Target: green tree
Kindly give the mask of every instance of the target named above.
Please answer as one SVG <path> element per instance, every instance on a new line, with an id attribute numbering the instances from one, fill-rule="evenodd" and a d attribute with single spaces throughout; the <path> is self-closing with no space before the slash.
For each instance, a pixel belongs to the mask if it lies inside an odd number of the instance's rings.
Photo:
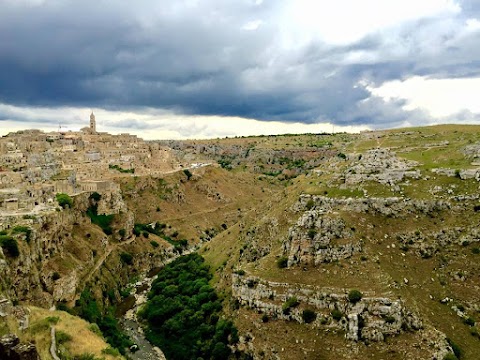
<path id="1" fill-rule="evenodd" d="M 73 206 L 73 201 L 71 197 L 67 194 L 63 193 L 57 193 L 56 195 L 56 199 L 59 204 L 63 209 L 70 208 Z"/>
<path id="2" fill-rule="evenodd" d="M 191 180 L 189 179 L 194 175 L 188 170 L 190 169 L 184 169 L 183 171 L 186 176 L 187 176 L 187 180 Z"/>
<path id="3" fill-rule="evenodd" d="M 12 237 L 10 236 L 4 235 L 0 235 L 0 245 L 4 251 L 6 251 L 9 256 L 14 257 L 18 257 L 20 254 L 17 241 Z"/>
<path id="4" fill-rule="evenodd" d="M 363 295 L 359 290 L 351 290 L 348 294 L 348 300 L 352 303 L 356 303 L 360 301 L 362 299 Z"/>
<path id="5" fill-rule="evenodd" d="M 305 323 L 309 323 L 313 322 L 316 318 L 316 312 L 310 309 L 304 309 L 302 313 L 302 318 Z"/>

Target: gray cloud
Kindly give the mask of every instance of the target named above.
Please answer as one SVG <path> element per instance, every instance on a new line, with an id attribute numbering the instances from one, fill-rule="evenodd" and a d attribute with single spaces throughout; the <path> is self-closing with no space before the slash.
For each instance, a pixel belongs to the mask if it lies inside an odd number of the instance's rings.
<path id="1" fill-rule="evenodd" d="M 370 93 L 356 84 L 363 79 L 378 84 L 415 75 L 434 77 L 468 77 L 480 75 L 480 38 L 478 31 L 462 35 L 460 30 L 466 19 L 479 16 L 480 8 L 475 1 L 462 1 L 462 13 L 455 16 L 423 19 L 406 24 L 399 30 L 369 35 L 353 44 L 336 46 L 314 41 L 302 47 L 286 50 L 280 45 L 279 34 L 282 29 L 276 18 L 280 1 L 265 1 L 258 5 L 253 1 L 164 1 L 160 2 L 141 0 L 134 3 L 112 1 L 42 1 L 0 2 L 0 102 L 23 106 L 68 106 L 99 107 L 112 110 L 159 108 L 187 114 L 235 116 L 267 120 L 296 121 L 311 123 L 326 120 L 345 125 L 391 126 L 401 124 L 410 119 L 417 121 L 428 120 L 428 114 L 402 111 L 403 102 L 386 102 L 378 98 L 370 99 Z M 260 27 L 253 31 L 243 29 L 246 23 L 262 19 Z M 141 121 L 134 121 L 129 124 L 142 129 Z"/>

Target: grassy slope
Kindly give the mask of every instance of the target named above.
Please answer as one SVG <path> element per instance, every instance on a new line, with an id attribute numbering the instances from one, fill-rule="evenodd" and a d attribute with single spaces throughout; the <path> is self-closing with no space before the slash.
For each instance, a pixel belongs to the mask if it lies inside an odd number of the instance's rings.
<path id="1" fill-rule="evenodd" d="M 289 226 L 299 217 L 288 210 L 301 192 L 333 196 L 362 197 L 357 188 L 338 189 L 331 171 L 346 166 L 340 163 L 333 167 L 321 167 L 322 175 L 297 178 L 295 185 L 285 189 L 284 194 L 280 200 L 266 205 L 266 210 L 258 209 L 258 215 L 243 219 L 242 225 L 238 224 L 232 228 L 230 234 L 224 233 L 216 238 L 203 250 L 207 259 L 217 271 L 217 277 L 224 286 L 229 286 L 228 276 L 233 268 L 243 267 L 248 273 L 260 276 L 269 280 L 350 288 L 358 288 L 365 292 L 402 297 L 412 309 L 417 309 L 426 322 L 433 325 L 455 341 L 464 350 L 464 358 L 473 360 L 480 351 L 480 340 L 470 334 L 471 327 L 465 324 L 450 307 L 454 304 L 478 304 L 480 297 L 478 292 L 479 256 L 472 253 L 472 248 L 479 244 L 464 246 L 454 244 L 442 249 L 430 259 L 422 259 L 412 251 L 403 251 L 395 237 L 395 233 L 414 232 L 419 229 L 423 232 L 435 231 L 441 228 L 470 227 L 480 221 L 480 214 L 473 211 L 473 202 L 463 213 L 443 212 L 433 218 L 426 216 L 408 216 L 402 219 L 397 219 L 344 213 L 339 215 L 347 222 L 347 226 L 356 228 L 355 237 L 366 239 L 364 254 L 355 256 L 348 260 L 316 267 L 284 269 L 276 268 L 276 260 L 281 253 L 281 242 Z M 434 196 L 428 191 L 439 185 L 445 189 L 453 186 L 453 195 L 478 194 L 478 183 L 473 180 L 464 181 L 444 176 L 431 176 L 429 169 L 436 167 L 471 168 L 470 161 L 460 152 L 463 147 L 479 139 L 480 126 L 439 126 L 426 128 L 404 129 L 384 132 L 380 138 L 375 140 L 366 139 L 361 135 L 345 135 L 332 137 L 339 151 L 360 153 L 377 146 L 392 148 L 399 156 L 420 162 L 419 169 L 425 174 L 430 175 L 430 180 L 414 180 L 400 186 L 406 197 L 430 200 Z M 325 351 L 325 347 L 335 348 L 345 344 L 342 338 L 329 335 L 317 337 L 318 330 L 314 330 L 294 324 L 279 322 L 260 323 L 258 315 L 242 308 L 237 317 L 240 329 L 254 332 L 265 346 L 288 347 L 284 340 L 294 338 L 285 335 L 287 331 L 294 331 L 297 336 L 304 333 L 304 339 L 315 339 L 326 342 L 317 349 L 323 354 L 319 358 L 351 358 L 352 354 L 342 356 L 331 351 Z M 249 263 L 244 261 L 239 263 L 239 251 L 250 243 L 244 232 L 253 229 L 258 229 L 264 218 L 274 217 L 279 220 L 279 233 L 272 236 L 265 234 L 256 237 L 257 241 L 272 244 L 271 252 L 261 260 Z M 411 346 L 419 339 L 409 338 L 415 335 L 407 334 L 388 340 L 383 352 L 381 346 L 371 345 L 366 353 L 361 350 L 357 358 L 364 358 L 368 352 L 370 358 L 401 358 L 401 351 L 408 351 L 410 356 L 422 356 Z M 363 186 L 371 196 L 388 196 L 397 195 L 388 188 L 377 183 L 368 183 Z M 306 355 L 299 352 L 297 342 L 284 358 L 318 358 L 318 353 Z M 478 313 L 467 305 L 467 314 L 480 322 Z M 467 273 L 466 280 L 457 280 L 454 275 L 460 271 Z M 446 296 L 455 299 L 454 303 L 447 305 L 439 303 Z M 403 278 L 409 279 L 409 286 L 403 285 Z M 438 197 L 447 195 L 446 190 L 437 194 Z"/>
<path id="2" fill-rule="evenodd" d="M 71 336 L 71 340 L 67 342 L 63 345 L 71 356 L 75 356 L 87 353 L 93 354 L 96 357 L 108 360 L 119 359 L 124 359 L 120 356 L 106 355 L 101 351 L 109 347 L 103 338 L 91 330 L 89 323 L 79 318 L 62 311 L 51 311 L 35 307 L 29 307 L 30 313 L 30 326 L 25 332 L 21 332 L 13 330 L 23 342 L 34 342 L 42 359 L 51 359 L 49 351 L 51 342 L 50 331 L 50 325 L 52 322 L 47 319 L 58 318 L 55 327 L 57 332 L 63 332 Z M 17 325 L 15 319 L 8 319 L 10 329 L 16 329 Z"/>

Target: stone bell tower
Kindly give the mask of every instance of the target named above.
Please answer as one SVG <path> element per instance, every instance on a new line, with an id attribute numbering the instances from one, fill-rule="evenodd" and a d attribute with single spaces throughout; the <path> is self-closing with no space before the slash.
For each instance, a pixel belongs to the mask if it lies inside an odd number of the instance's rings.
<path id="1" fill-rule="evenodd" d="M 96 123 L 95 116 L 92 111 L 91 115 L 90 116 L 90 129 L 92 133 L 96 133 Z"/>

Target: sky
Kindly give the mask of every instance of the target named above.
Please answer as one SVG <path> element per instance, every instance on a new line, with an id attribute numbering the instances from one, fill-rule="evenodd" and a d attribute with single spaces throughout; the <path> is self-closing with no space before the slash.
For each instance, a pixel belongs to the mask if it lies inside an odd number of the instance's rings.
<path id="1" fill-rule="evenodd" d="M 344 131 L 353 132 L 364 130 L 447 123 L 480 124 L 480 1 L 474 0 L 147 0 L 125 1 L 102 0 L 0 0 L 0 135 L 21 129 L 34 128 L 50 131 L 75 131 L 87 125 L 91 110 L 96 114 L 98 130 L 119 133 L 129 132 L 147 139 L 205 138 L 267 134 Z"/>

